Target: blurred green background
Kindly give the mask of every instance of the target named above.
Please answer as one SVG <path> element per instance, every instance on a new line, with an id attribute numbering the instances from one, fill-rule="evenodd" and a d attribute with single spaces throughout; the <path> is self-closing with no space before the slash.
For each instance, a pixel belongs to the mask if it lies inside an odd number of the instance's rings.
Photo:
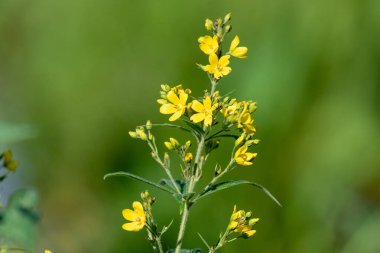
<path id="1" fill-rule="evenodd" d="M 207 63 L 207 57 L 198 49 L 197 38 L 206 33 L 203 26 L 205 17 L 216 18 L 232 11 L 232 35 L 239 34 L 242 44 L 249 47 L 249 57 L 244 60 L 232 59 L 233 72 L 221 82 L 219 88 L 224 94 L 232 90 L 238 99 L 252 99 L 258 102 L 256 117 L 257 135 L 262 141 L 257 150 L 259 155 L 253 167 L 240 167 L 229 178 L 244 178 L 264 184 L 284 205 L 280 208 L 260 191 L 246 186 L 219 193 L 195 206 L 190 217 L 190 225 L 184 241 L 186 247 L 202 246 L 196 232 L 200 233 L 211 243 L 226 226 L 234 204 L 241 208 L 252 209 L 261 221 L 256 227 L 258 232 L 253 238 L 232 243 L 221 252 L 251 252 L 272 253 L 276 252 L 309 253 L 319 252 L 364 253 L 380 252 L 379 234 L 380 224 L 380 1 L 376 0 L 202 1 L 128 1 L 70 0 L 60 1 L 38 0 L 0 0 L 0 100 L 1 148 L 12 148 L 21 165 L 0 190 L 4 193 L 29 185 L 39 189 L 41 200 L 40 246 L 57 252 L 150 252 L 150 245 L 144 240 L 145 232 L 129 233 L 122 230 L 121 210 L 130 206 L 142 190 L 149 189 L 159 198 L 155 208 L 156 219 L 161 226 L 174 219 L 174 225 L 165 238 L 169 245 L 174 246 L 179 217 L 175 201 L 169 196 L 127 179 L 102 180 L 105 173 L 123 169 L 157 181 L 165 175 L 152 160 L 144 143 L 129 138 L 128 131 L 150 119 L 154 122 L 164 122 L 168 117 L 159 114 L 156 102 L 161 83 L 177 84 L 182 83 L 197 95 L 210 86 L 207 77 L 194 63 Z M 155 134 L 163 140 L 173 135 L 183 142 L 187 137 L 156 128 Z M 212 158 L 225 163 L 226 142 Z M 211 176 L 213 167 L 212 160 L 205 175 Z"/>

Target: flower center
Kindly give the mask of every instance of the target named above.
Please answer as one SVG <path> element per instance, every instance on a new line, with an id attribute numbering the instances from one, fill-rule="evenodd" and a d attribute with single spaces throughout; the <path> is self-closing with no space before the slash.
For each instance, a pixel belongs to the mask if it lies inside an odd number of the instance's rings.
<path id="1" fill-rule="evenodd" d="M 142 222 L 141 217 L 138 217 L 134 220 L 137 222 L 141 222 L 141 220 Z"/>
<path id="2" fill-rule="evenodd" d="M 222 65 L 218 64 L 216 68 L 217 68 L 217 70 L 221 72 L 221 70 L 222 72 L 224 67 Z"/>

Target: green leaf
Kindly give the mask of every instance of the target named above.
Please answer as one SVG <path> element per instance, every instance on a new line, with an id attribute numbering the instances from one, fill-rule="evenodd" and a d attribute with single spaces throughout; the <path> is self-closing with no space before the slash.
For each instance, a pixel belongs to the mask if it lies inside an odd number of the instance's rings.
<path id="1" fill-rule="evenodd" d="M 157 188 L 172 194 L 176 194 L 175 193 L 174 191 L 163 186 L 159 184 L 144 178 L 138 176 L 127 172 L 124 172 L 120 171 L 122 172 L 117 172 L 106 174 L 104 177 L 104 179 L 106 179 L 110 177 L 126 177 L 139 181 L 143 182 L 149 185 L 154 186 Z"/>
<path id="2" fill-rule="evenodd" d="M 236 186 L 246 184 L 254 186 L 260 189 L 265 193 L 276 203 L 280 206 L 282 206 L 280 203 L 266 188 L 259 184 L 245 180 L 232 180 L 223 182 L 215 184 L 214 184 L 208 187 L 199 195 L 198 199 L 214 193 L 218 191 L 230 188 Z"/>
<path id="3" fill-rule="evenodd" d="M 184 193 L 185 192 L 186 182 L 182 180 L 178 179 L 176 179 L 175 182 L 180 190 L 181 193 Z M 163 185 L 167 185 L 172 189 L 175 191 L 176 191 L 176 189 L 171 180 L 165 179 L 161 179 L 160 184 Z"/>
<path id="4" fill-rule="evenodd" d="M 184 122 L 190 127 L 194 130 L 199 134 L 204 134 L 204 132 L 202 128 L 203 127 L 201 127 L 198 125 L 188 120 L 184 119 L 182 119 L 183 121 Z"/>
<path id="5" fill-rule="evenodd" d="M 199 232 L 198 235 L 202 241 L 210 251 L 211 248 L 207 242 Z"/>
<path id="6" fill-rule="evenodd" d="M 178 252 L 183 253 L 201 253 L 201 250 L 197 248 L 198 249 L 182 249 Z M 168 253 L 174 253 L 175 251 L 175 249 L 171 249 L 166 252 Z"/>

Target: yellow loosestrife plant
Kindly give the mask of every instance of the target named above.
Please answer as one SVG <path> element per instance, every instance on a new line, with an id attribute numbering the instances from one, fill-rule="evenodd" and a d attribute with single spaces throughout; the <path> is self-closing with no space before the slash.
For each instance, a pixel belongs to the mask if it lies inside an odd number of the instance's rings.
<path id="1" fill-rule="evenodd" d="M 255 137 L 254 114 L 256 110 L 256 103 L 252 101 L 239 101 L 235 98 L 221 95 L 217 89 L 222 79 L 231 73 L 230 61 L 231 57 L 240 59 L 247 58 L 248 47 L 239 46 L 240 40 L 238 36 L 234 37 L 227 52 L 221 51 L 225 36 L 231 32 L 231 14 L 227 14 L 223 19 L 219 18 L 215 20 L 206 19 L 204 28 L 212 34 L 202 36 L 198 39 L 199 47 L 208 57 L 208 65 L 197 64 L 207 75 L 211 84 L 210 90 L 206 90 L 201 97 L 190 97 L 191 91 L 180 84 L 172 87 L 166 84 L 161 85 L 160 98 L 156 101 L 160 104 L 159 113 L 169 116 L 169 123 L 152 124 L 149 120 L 145 125 L 136 127 L 135 131 L 129 132 L 130 136 L 146 142 L 151 151 L 152 157 L 164 171 L 166 178 L 158 183 L 124 171 L 107 174 L 105 178 L 120 176 L 131 178 L 155 187 L 172 195 L 178 203 L 181 216 L 176 243 L 170 247 L 162 245 L 162 235 L 172 226 L 170 224 L 159 229 L 153 218 L 152 207 L 156 200 L 146 191 L 141 194 L 142 202 L 134 201 L 132 205 L 133 209 L 123 209 L 122 214 L 127 221 L 122 227 L 125 231 L 138 231 L 146 228 L 149 240 L 155 253 L 183 253 L 200 252 L 200 249 L 184 249 L 183 245 L 189 214 L 194 205 L 203 198 L 221 190 L 240 185 L 246 184 L 258 187 L 280 206 L 280 204 L 267 189 L 257 183 L 244 180 L 235 180 L 221 181 L 222 177 L 233 170 L 238 166 L 250 166 L 258 154 L 251 150 L 260 142 Z M 214 244 L 210 244 L 198 233 L 201 240 L 207 248 L 209 253 L 214 253 L 232 241 L 242 238 L 249 238 L 257 232 L 253 227 L 259 219 L 252 216 L 252 212 L 237 210 L 235 206 L 225 232 L 221 234 Z M 195 187 L 202 179 L 203 170 L 208 159 L 213 150 L 217 149 L 225 138 L 235 138 L 235 143 L 231 150 L 231 157 L 229 163 L 224 166 L 216 164 L 213 179 L 200 191 L 196 191 Z M 166 149 L 163 153 L 159 151 L 156 140 L 152 130 L 161 127 L 165 127 L 182 131 L 196 142 L 193 148 L 190 139 L 183 144 L 171 136 L 162 142 L 162 146 Z M 171 166 L 170 160 L 173 155 L 179 156 L 181 162 L 180 166 Z M 173 168 L 181 168 L 182 178 L 173 178 Z"/>

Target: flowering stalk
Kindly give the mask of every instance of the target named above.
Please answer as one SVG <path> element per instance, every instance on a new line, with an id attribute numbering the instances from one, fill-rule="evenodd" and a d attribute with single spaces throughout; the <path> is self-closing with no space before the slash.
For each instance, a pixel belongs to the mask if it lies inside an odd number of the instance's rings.
<path id="1" fill-rule="evenodd" d="M 253 114 L 256 109 L 256 104 L 251 101 L 237 101 L 237 99 L 226 96 L 221 96 L 217 88 L 221 79 L 231 73 L 230 58 L 234 57 L 240 59 L 246 58 L 248 48 L 239 46 L 240 42 L 239 36 L 235 36 L 231 43 L 228 52 L 223 53 L 222 44 L 226 36 L 231 30 L 230 20 L 232 15 L 228 14 L 223 19 L 219 18 L 213 21 L 206 19 L 205 28 L 213 34 L 203 36 L 198 39 L 199 47 L 208 57 L 209 65 L 196 64 L 207 74 L 211 84 L 210 91 L 206 91 L 202 97 L 189 101 L 191 90 L 179 85 L 172 87 L 166 84 L 161 85 L 161 98 L 156 101 L 160 104 L 160 113 L 169 116 L 169 122 L 180 121 L 182 125 L 169 123 L 153 124 L 149 121 L 145 125 L 137 127 L 135 131 L 128 132 L 131 137 L 145 141 L 150 148 L 152 157 L 163 169 L 167 177 L 159 183 L 154 182 L 127 172 L 119 172 L 108 174 L 105 178 L 112 176 L 125 176 L 148 184 L 171 194 L 179 204 L 181 217 L 175 249 L 169 249 L 166 253 L 201 252 L 197 250 L 189 250 L 182 247 L 191 208 L 201 199 L 218 191 L 244 184 L 252 185 L 261 189 L 278 204 L 278 202 L 269 191 L 259 184 L 245 180 L 233 180 L 218 182 L 222 177 L 234 169 L 237 165 L 244 166 L 251 166 L 257 154 L 249 151 L 252 147 L 260 142 L 254 138 L 256 131 Z M 134 211 L 127 209 L 123 210 L 123 217 L 132 222 L 123 225 L 124 230 L 138 231 L 146 227 L 148 234 L 148 238 L 152 245 L 155 252 L 165 253 L 161 240 L 162 236 L 170 225 L 159 231 L 153 219 L 152 212 L 153 199 L 146 193 L 142 195 L 143 203 L 133 202 Z M 228 243 L 240 238 L 247 238 L 253 235 L 256 231 L 251 229 L 256 219 L 250 219 L 250 212 L 238 211 L 234 209 L 229 226 L 225 232 L 212 247 L 201 237 L 211 253 L 215 252 Z M 218 148 L 223 138 L 235 138 L 235 144 L 232 149 L 230 162 L 223 169 L 218 163 L 215 167 L 215 175 L 200 192 L 196 192 L 196 185 L 201 180 L 205 163 L 212 151 Z M 151 130 L 155 127 L 167 127 L 183 131 L 195 138 L 197 144 L 193 156 L 190 139 L 183 143 L 172 137 L 163 143 L 169 152 L 163 152 L 163 159 Z M 181 163 L 177 168 L 181 168 L 182 178 L 178 179 L 173 176 L 170 158 L 171 151 L 180 157 Z"/>

